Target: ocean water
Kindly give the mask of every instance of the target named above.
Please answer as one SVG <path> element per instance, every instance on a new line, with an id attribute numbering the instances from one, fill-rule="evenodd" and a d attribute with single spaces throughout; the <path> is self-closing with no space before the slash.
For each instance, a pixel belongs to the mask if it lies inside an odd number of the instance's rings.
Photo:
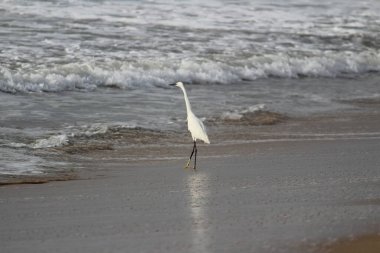
<path id="1" fill-rule="evenodd" d="M 296 0 L 246 1 L 242 0 L 186 1 L 163 0 L 137 1 L 109 0 L 48 1 L 2 0 L 0 7 L 0 174 L 9 175 L 44 173 L 47 168 L 55 167 L 55 163 L 37 155 L 43 149 L 68 145 L 77 139 L 86 139 L 115 132 L 143 129 L 162 131 L 181 131 L 186 118 L 181 90 L 168 88 L 167 84 L 176 81 L 185 81 L 195 113 L 204 119 L 220 117 L 240 118 L 243 112 L 263 109 L 289 115 L 303 115 L 340 109 L 350 106 L 338 101 L 359 98 L 380 98 L 380 2 L 376 0 L 352 1 L 332 0 L 326 1 Z"/>

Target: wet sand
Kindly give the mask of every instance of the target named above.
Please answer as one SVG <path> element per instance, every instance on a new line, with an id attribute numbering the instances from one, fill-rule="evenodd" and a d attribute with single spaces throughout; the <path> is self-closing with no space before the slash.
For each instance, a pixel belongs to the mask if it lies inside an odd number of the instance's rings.
<path id="1" fill-rule="evenodd" d="M 379 190 L 380 110 L 371 103 L 371 110 L 319 116 L 309 118 L 287 119 L 279 124 L 252 127 L 247 121 L 211 126 L 209 132 L 213 142 L 211 146 L 199 145 L 198 171 L 182 169 L 192 145 L 186 142 L 188 136 L 175 133 L 168 135 L 166 142 L 174 145 L 156 145 L 149 140 L 158 138 L 156 134 L 144 135 L 144 139 L 131 145 L 123 145 L 115 138 L 117 144 L 103 149 L 97 144 L 96 148 L 71 146 L 56 150 L 56 156 L 75 162 L 79 168 L 66 175 L 69 181 L 55 181 L 44 184 L 20 184 L 6 185 L 0 188 L 0 232 L 1 252 L 224 252 L 260 252 L 345 253 L 354 252 L 369 253 L 378 252 L 380 227 L 380 199 Z"/>
<path id="2" fill-rule="evenodd" d="M 220 145 L 216 152 L 212 146 L 200 145 L 199 150 L 199 168 L 197 172 L 182 169 L 189 146 L 178 146 L 172 158 L 163 156 L 159 159 L 148 159 L 144 161 L 132 160 L 128 150 L 120 149 L 93 152 L 88 154 L 88 160 L 82 162 L 88 169 L 79 174 L 79 180 L 33 185 L 11 185 L 0 188 L 0 230 L 1 252 L 294 252 L 302 244 L 302 252 L 323 252 L 326 247 L 315 247 L 347 237 L 380 232 L 379 182 L 380 142 L 378 138 L 309 140 L 230 144 Z M 171 149 L 160 151 L 171 153 Z"/>
<path id="3" fill-rule="evenodd" d="M 380 252 L 380 234 L 376 234 L 378 235 L 370 235 L 362 236 L 358 238 L 355 238 L 340 240 L 337 242 L 325 247 L 324 250 L 329 253 L 376 253 Z"/>

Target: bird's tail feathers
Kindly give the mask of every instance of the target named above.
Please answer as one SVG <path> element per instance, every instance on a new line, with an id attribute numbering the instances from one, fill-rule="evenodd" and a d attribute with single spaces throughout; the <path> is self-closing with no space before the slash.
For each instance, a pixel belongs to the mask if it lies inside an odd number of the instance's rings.
<path id="1" fill-rule="evenodd" d="M 207 144 L 211 144 L 210 143 L 208 136 L 206 135 L 203 141 Z"/>

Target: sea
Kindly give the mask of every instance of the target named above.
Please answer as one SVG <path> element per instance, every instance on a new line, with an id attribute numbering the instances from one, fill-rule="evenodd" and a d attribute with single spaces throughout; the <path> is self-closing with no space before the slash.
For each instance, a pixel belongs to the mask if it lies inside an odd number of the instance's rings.
<path id="1" fill-rule="evenodd" d="M 190 0 L 186 1 L 178 0 L 0 0 L 0 176 L 42 175 L 58 168 L 70 168 L 66 161 L 54 155 L 45 155 L 53 149 L 100 139 L 106 141 L 109 136 L 124 135 L 123 142 L 128 145 L 132 130 L 139 132 L 139 137 L 156 133 L 186 133 L 186 112 L 181 90 L 167 85 L 177 81 L 184 81 L 195 114 L 205 121 L 219 119 L 239 120 L 244 113 L 263 110 L 293 117 L 305 116 L 347 109 L 352 105 L 341 101 L 357 99 L 380 99 L 380 1 L 376 0 L 250 0 Z M 159 146 L 161 138 L 154 138 Z M 111 146 L 115 138 L 109 138 Z M 130 142 L 136 144 L 135 136 Z"/>

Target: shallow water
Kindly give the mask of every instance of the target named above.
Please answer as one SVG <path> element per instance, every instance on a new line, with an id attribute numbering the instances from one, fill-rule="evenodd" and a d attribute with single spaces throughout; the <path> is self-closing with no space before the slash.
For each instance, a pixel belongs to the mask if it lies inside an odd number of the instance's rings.
<path id="1" fill-rule="evenodd" d="M 40 167 L 50 162 L 34 154 L 35 150 L 69 145 L 79 139 L 94 139 L 120 131 L 129 138 L 128 131 L 141 128 L 155 131 L 184 132 L 186 115 L 181 90 L 168 88 L 167 84 L 177 80 L 185 80 L 194 112 L 204 120 L 227 119 L 240 119 L 244 113 L 260 109 L 292 116 L 301 116 L 349 108 L 353 106 L 339 101 L 360 98 L 379 99 L 380 43 L 380 5 L 378 1 L 322 1 L 317 5 L 308 0 L 280 1 L 189 1 L 27 1 L 20 0 L 0 2 L 0 133 L 0 173 L 38 173 L 45 170 Z"/>
<path id="2" fill-rule="evenodd" d="M 79 150 L 77 146 L 86 150 L 107 148 L 117 145 L 155 144 L 162 145 L 181 143 L 190 138 L 187 133 L 185 104 L 180 89 L 164 89 L 156 87 L 142 90 L 103 89 L 91 92 L 40 93 L 12 95 L 8 94 L 0 94 L 1 120 L 0 127 L 1 173 L 6 174 L 28 174 L 42 173 L 58 164 L 49 159 L 49 148 L 68 146 L 69 154 Z M 377 76 L 370 76 L 359 80 L 353 79 L 330 80 L 312 79 L 263 80 L 254 84 L 250 83 L 231 86 L 225 85 L 189 85 L 188 90 L 193 109 L 205 122 L 210 131 L 212 143 L 215 135 L 223 135 L 224 127 L 216 127 L 225 124 L 227 128 L 236 123 L 240 126 L 250 128 L 263 124 L 275 124 L 284 117 L 297 117 L 351 108 L 355 108 L 345 100 L 360 97 L 378 97 L 376 84 Z M 255 116 L 258 111 L 269 111 L 269 121 Z M 352 94 L 348 95 L 340 93 L 342 82 L 347 86 L 346 90 L 352 89 Z M 47 149 L 47 155 L 41 157 L 42 150 L 36 157 L 35 151 Z M 361 85 L 364 89 L 357 89 L 355 85 Z"/>

